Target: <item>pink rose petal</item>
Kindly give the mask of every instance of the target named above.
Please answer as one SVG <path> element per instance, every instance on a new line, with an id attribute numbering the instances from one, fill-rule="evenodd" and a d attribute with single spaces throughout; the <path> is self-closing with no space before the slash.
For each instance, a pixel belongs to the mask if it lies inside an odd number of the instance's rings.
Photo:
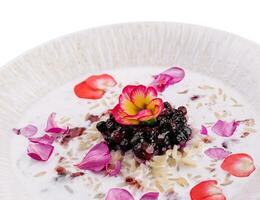
<path id="1" fill-rule="evenodd" d="M 178 67 L 173 67 L 157 75 L 153 76 L 154 79 L 151 85 L 157 89 L 157 91 L 162 92 L 168 87 L 171 85 L 175 84 L 179 82 L 184 78 L 185 74 L 184 70 Z"/>
<path id="2" fill-rule="evenodd" d="M 51 155 L 53 151 L 54 147 L 53 146 L 48 144 L 36 143 L 30 142 L 28 147 L 27 149 L 27 153 L 32 159 L 40 161 L 47 161 Z"/>
<path id="3" fill-rule="evenodd" d="M 105 199 L 106 200 L 134 200 L 133 196 L 126 190 L 124 189 L 117 188 L 113 188 L 109 190 Z"/>
<path id="4" fill-rule="evenodd" d="M 40 137 L 33 138 L 29 138 L 30 141 L 34 143 L 50 144 L 52 144 L 54 142 L 55 138 L 51 136 L 50 136 L 47 134 L 44 135 Z"/>
<path id="5" fill-rule="evenodd" d="M 55 120 L 56 113 L 51 113 L 48 119 L 46 129 L 45 127 L 45 132 L 51 133 L 62 134 L 68 131 L 68 128 L 62 128 L 58 126 Z"/>
<path id="6" fill-rule="evenodd" d="M 221 160 L 225 158 L 231 154 L 231 152 L 224 150 L 226 149 L 220 148 L 211 148 L 207 149 L 204 153 L 211 158 L 217 160 Z"/>
<path id="7" fill-rule="evenodd" d="M 208 131 L 206 127 L 203 125 L 201 125 L 201 128 L 200 133 L 203 135 L 208 135 Z"/>
<path id="8" fill-rule="evenodd" d="M 106 173 L 110 176 L 117 176 L 120 172 L 122 166 L 120 161 L 116 161 L 114 165 L 113 164 L 113 168 L 110 168 L 110 164 L 109 163 L 106 167 Z"/>
<path id="9" fill-rule="evenodd" d="M 80 163 L 76 165 L 79 168 L 83 170 L 90 170 L 94 172 L 98 172 L 104 169 L 109 163 L 111 159 L 111 155 L 108 147 L 107 144 L 106 144 L 102 142 L 92 147 Z"/>
<path id="10" fill-rule="evenodd" d="M 149 192 L 145 194 L 141 197 L 141 199 L 139 200 L 157 200 L 159 196 L 159 193 L 157 192 Z"/>
<path id="11" fill-rule="evenodd" d="M 229 137 L 233 135 L 236 129 L 239 124 L 239 122 L 234 121 L 234 120 L 230 122 L 226 122 L 221 120 L 218 120 L 214 126 L 212 127 L 212 131 L 218 135 L 224 137 Z"/>
<path id="12" fill-rule="evenodd" d="M 13 128 L 13 131 L 18 135 L 22 135 L 28 138 L 34 136 L 37 132 L 38 130 L 36 126 L 32 125 L 26 125 L 28 126 L 19 129 Z"/>

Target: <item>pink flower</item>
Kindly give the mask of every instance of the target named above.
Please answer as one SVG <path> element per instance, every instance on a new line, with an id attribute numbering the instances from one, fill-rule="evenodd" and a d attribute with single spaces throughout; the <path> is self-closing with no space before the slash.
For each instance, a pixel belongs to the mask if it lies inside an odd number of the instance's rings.
<path id="1" fill-rule="evenodd" d="M 157 75 L 154 75 L 153 77 L 154 79 L 152 83 L 151 82 L 151 86 L 155 87 L 158 92 L 162 92 L 168 87 L 171 85 L 175 84 L 179 82 L 184 78 L 185 74 L 184 70 L 178 67 L 173 67 Z"/>
<path id="2" fill-rule="evenodd" d="M 90 170 L 94 172 L 98 172 L 103 170 L 109 163 L 111 159 L 111 155 L 108 147 L 104 142 L 97 144 L 92 147 L 80 163 L 76 165 L 79 168 L 85 170 Z"/>
<path id="3" fill-rule="evenodd" d="M 232 153 L 228 151 L 226 151 L 226 150 L 222 148 L 217 148 L 217 147 L 215 148 L 210 148 L 205 151 L 205 154 L 211 158 L 217 160 L 221 160 L 225 158 Z"/>
<path id="4" fill-rule="evenodd" d="M 233 135 L 236 129 L 239 124 L 239 122 L 235 121 L 234 120 L 230 122 L 226 122 L 221 120 L 218 120 L 214 126 L 212 127 L 212 131 L 218 135 L 224 137 L 229 137 Z"/>
<path id="5" fill-rule="evenodd" d="M 30 138 L 28 138 L 30 142 L 37 143 L 48 144 L 52 144 L 54 142 L 55 138 L 46 134 L 40 137 Z"/>
<path id="6" fill-rule="evenodd" d="M 117 188 L 113 188 L 109 190 L 105 199 L 106 200 L 134 200 L 133 196 L 126 190 L 124 189 Z"/>
<path id="7" fill-rule="evenodd" d="M 119 98 L 119 102 L 112 111 L 112 114 L 117 122 L 124 125 L 134 125 L 147 121 L 155 119 L 160 114 L 164 107 L 163 102 L 160 98 L 157 98 L 157 92 L 154 87 L 147 87 L 143 85 L 138 85 L 136 86 L 132 85 L 128 85 L 123 89 L 122 93 Z"/>

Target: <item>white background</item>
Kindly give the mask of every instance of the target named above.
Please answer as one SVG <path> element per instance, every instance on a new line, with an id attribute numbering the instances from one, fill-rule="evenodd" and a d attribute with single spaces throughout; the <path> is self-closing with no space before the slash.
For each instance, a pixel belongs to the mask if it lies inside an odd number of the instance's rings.
<path id="1" fill-rule="evenodd" d="M 115 23 L 145 21 L 169 21 L 180 22 L 203 25 L 231 32 L 260 43 L 260 0 L 0 0 L 0 66 L 27 50 L 47 41 L 62 35 L 76 31 L 93 27 Z"/>

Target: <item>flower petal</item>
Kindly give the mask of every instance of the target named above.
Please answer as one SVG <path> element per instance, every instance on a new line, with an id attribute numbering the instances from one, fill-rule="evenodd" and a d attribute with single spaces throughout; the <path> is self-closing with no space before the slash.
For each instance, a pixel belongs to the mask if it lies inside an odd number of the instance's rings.
<path id="1" fill-rule="evenodd" d="M 131 93 L 134 88 L 136 88 L 136 85 L 128 85 L 124 87 L 122 91 L 122 93 L 126 98 L 130 99 Z"/>
<path id="2" fill-rule="evenodd" d="M 205 153 L 208 156 L 213 159 L 217 160 L 221 160 L 225 158 L 229 155 L 231 154 L 231 152 L 224 150 L 226 149 L 220 148 L 210 148 L 206 150 Z"/>
<path id="3" fill-rule="evenodd" d="M 171 76 L 164 74 L 159 74 L 161 75 L 154 76 L 154 79 L 150 85 L 154 87 L 158 92 L 162 92 L 168 87 L 173 84 L 171 84 L 173 78 Z"/>
<path id="4" fill-rule="evenodd" d="M 32 125 L 28 125 L 24 127 L 19 129 L 13 128 L 13 131 L 18 135 L 23 135 L 23 136 L 28 138 L 33 136 L 37 133 L 38 129 L 36 126 Z"/>
<path id="5" fill-rule="evenodd" d="M 102 98 L 105 93 L 105 91 L 101 89 L 94 89 L 88 85 L 85 81 L 80 82 L 82 83 L 77 84 L 74 88 L 74 93 L 75 93 L 77 97 L 85 99 L 98 99 Z"/>
<path id="6" fill-rule="evenodd" d="M 129 116 L 124 112 L 123 111 L 120 106 L 119 104 L 117 105 L 116 105 L 112 111 L 112 114 L 117 122 L 120 124 L 127 125 L 134 125 L 139 124 L 139 121 L 135 119 L 128 119 L 125 117 Z"/>
<path id="7" fill-rule="evenodd" d="M 217 185 L 217 181 L 215 180 L 206 180 L 208 181 L 204 181 L 196 185 L 191 189 L 190 194 L 191 200 L 206 200 L 204 199 L 213 200 L 215 196 L 216 197 L 218 197 L 215 199 L 221 199 L 225 200 L 226 199 L 224 195 L 223 196 L 222 191 Z"/>
<path id="8" fill-rule="evenodd" d="M 30 142 L 28 147 L 27 149 L 27 153 L 32 159 L 40 161 L 47 161 L 51 155 L 53 151 L 54 147 L 52 145 L 48 144 L 38 143 Z"/>
<path id="9" fill-rule="evenodd" d="M 146 87 L 143 85 L 139 85 L 137 86 L 132 90 L 131 95 L 130 97 L 132 102 L 139 108 L 142 109 L 145 107 L 146 103 Z"/>
<path id="10" fill-rule="evenodd" d="M 221 165 L 221 168 L 229 173 L 234 176 L 239 177 L 248 177 L 256 168 L 254 164 L 253 158 L 249 155 L 244 153 L 239 153 L 237 154 L 233 154 L 225 158 L 225 159 Z"/>
<path id="11" fill-rule="evenodd" d="M 111 165 L 109 163 L 106 167 L 106 173 L 110 176 L 116 176 L 120 173 L 121 169 L 122 166 L 120 161 L 116 160 L 118 161 L 115 161 L 115 163 L 111 169 Z"/>
<path id="12" fill-rule="evenodd" d="M 212 131 L 218 135 L 224 137 L 229 137 L 233 135 L 236 129 L 239 124 L 240 123 L 235 121 L 227 122 L 220 120 L 218 120 L 214 126 L 212 127 Z"/>
<path id="13" fill-rule="evenodd" d="M 119 103 L 122 110 L 129 115 L 135 115 L 137 114 L 139 109 L 137 107 L 131 100 L 124 95 L 120 95 L 119 99 Z"/>
<path id="14" fill-rule="evenodd" d="M 80 163 L 76 165 L 79 168 L 85 170 L 90 170 L 94 172 L 98 172 L 104 169 L 109 163 L 111 159 L 111 155 L 108 147 L 106 143 L 102 142 L 100 143 L 95 145 L 91 148 L 83 159 Z"/>
<path id="15" fill-rule="evenodd" d="M 56 113 L 53 112 L 53 114 L 52 112 L 48 118 L 47 123 L 45 130 L 45 132 L 51 133 L 62 134 L 67 132 L 68 130 L 68 128 L 65 129 L 65 128 L 58 127 L 58 126 L 55 120 Z"/>
<path id="16" fill-rule="evenodd" d="M 179 82 L 184 78 L 185 74 L 184 70 L 178 67 L 172 67 L 163 72 L 159 74 L 154 76 L 154 81 L 150 84 L 155 87 L 157 91 L 162 92 L 168 87 L 171 85 L 175 84 Z"/>
<path id="17" fill-rule="evenodd" d="M 117 83 L 116 81 L 111 75 L 107 74 L 102 74 L 100 75 L 93 75 L 89 77 L 85 80 L 85 83 L 90 87 L 94 89 L 98 89 L 105 90 L 110 87 L 114 87 Z"/>
<path id="18" fill-rule="evenodd" d="M 152 111 L 155 118 L 156 117 L 161 113 L 161 112 L 164 108 L 164 105 L 162 99 L 158 98 L 156 98 L 151 101 L 150 102 L 147 106 L 146 108 Z"/>
<path id="19" fill-rule="evenodd" d="M 29 138 L 29 141 L 35 143 L 48 144 L 52 144 L 54 142 L 55 138 L 51 136 L 50 136 L 47 134 L 44 135 L 40 137 L 33 138 Z"/>
<path id="20" fill-rule="evenodd" d="M 126 190 L 124 189 L 117 188 L 113 188 L 109 190 L 105 199 L 106 200 L 134 200 L 133 196 Z"/>
<path id="21" fill-rule="evenodd" d="M 159 193 L 157 192 L 149 192 L 145 194 L 141 197 L 141 199 L 139 200 L 157 200 L 159 196 Z"/>
<path id="22" fill-rule="evenodd" d="M 172 77 L 173 78 L 171 84 L 174 84 L 180 82 L 185 76 L 185 72 L 182 68 L 178 67 L 174 66 L 176 67 L 172 67 L 163 72 L 162 73 L 162 74 L 166 74 Z"/>
<path id="23" fill-rule="evenodd" d="M 142 121 L 141 119 L 148 117 L 152 117 L 153 118 L 152 114 L 153 115 L 151 110 L 150 110 L 144 109 L 146 110 L 142 110 L 135 115 L 129 115 L 124 118 L 130 119 L 134 119 Z"/>
<path id="24" fill-rule="evenodd" d="M 208 131 L 206 127 L 203 125 L 201 125 L 201 128 L 200 133 L 203 135 L 208 135 Z"/>

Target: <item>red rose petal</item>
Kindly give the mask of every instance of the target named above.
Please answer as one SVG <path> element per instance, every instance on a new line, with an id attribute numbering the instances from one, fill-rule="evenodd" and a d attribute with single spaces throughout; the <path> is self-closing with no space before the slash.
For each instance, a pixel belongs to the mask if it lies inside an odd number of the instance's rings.
<path id="1" fill-rule="evenodd" d="M 196 185 L 191 189 L 190 194 L 191 200 L 205 200 L 205 199 L 209 200 L 213 200 L 214 198 L 215 197 L 220 198 L 220 197 L 224 200 L 226 199 L 224 195 L 223 196 L 222 191 L 217 185 L 217 181 L 215 180 L 206 180 L 208 181 L 204 181 Z"/>
<path id="2" fill-rule="evenodd" d="M 27 149 L 27 153 L 32 159 L 40 161 L 47 161 L 51 155 L 54 149 L 54 147 L 52 145 L 39 143 L 35 143 L 31 142 L 28 147 Z"/>
<path id="3" fill-rule="evenodd" d="M 226 200 L 226 197 L 222 194 L 218 194 L 220 195 L 215 195 L 208 197 L 204 198 L 203 200 Z"/>
<path id="4" fill-rule="evenodd" d="M 237 154 L 233 154 L 225 158 L 222 164 L 221 163 L 221 168 L 229 173 L 234 176 L 239 177 L 248 177 L 256 168 L 254 164 L 253 158 L 249 155 L 244 153 L 239 153 Z"/>
<path id="5" fill-rule="evenodd" d="M 79 98 L 90 99 L 98 99 L 102 98 L 105 93 L 105 91 L 100 89 L 94 89 L 88 85 L 84 80 L 83 82 L 82 82 L 78 84 L 74 87 L 74 92 Z"/>
<path id="6" fill-rule="evenodd" d="M 100 75 L 95 75 L 88 77 L 85 81 L 86 84 L 90 87 L 94 89 L 98 89 L 105 90 L 110 87 L 114 87 L 117 83 L 116 81 L 111 75 L 107 74 L 102 74 Z"/>

